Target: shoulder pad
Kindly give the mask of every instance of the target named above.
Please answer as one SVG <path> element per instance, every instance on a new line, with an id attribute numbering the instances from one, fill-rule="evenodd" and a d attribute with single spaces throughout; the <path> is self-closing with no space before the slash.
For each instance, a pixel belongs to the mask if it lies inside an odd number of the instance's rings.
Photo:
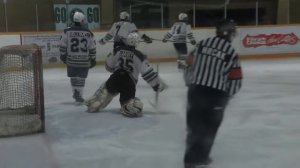
<path id="1" fill-rule="evenodd" d="M 143 54 L 143 53 L 138 50 L 134 49 L 136 50 L 133 51 L 138 58 L 142 61 L 143 61 L 148 58 L 147 57 L 147 56 Z"/>

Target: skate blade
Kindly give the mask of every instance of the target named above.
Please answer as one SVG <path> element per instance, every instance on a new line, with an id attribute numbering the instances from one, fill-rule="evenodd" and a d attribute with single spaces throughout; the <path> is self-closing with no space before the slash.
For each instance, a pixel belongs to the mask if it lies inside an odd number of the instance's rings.
<path id="1" fill-rule="evenodd" d="M 85 103 L 83 102 L 75 102 L 74 104 L 78 106 L 85 105 Z"/>

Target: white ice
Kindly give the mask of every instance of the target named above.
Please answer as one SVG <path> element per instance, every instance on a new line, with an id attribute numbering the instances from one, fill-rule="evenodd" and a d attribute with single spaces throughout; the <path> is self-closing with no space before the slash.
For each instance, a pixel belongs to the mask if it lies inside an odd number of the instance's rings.
<path id="1" fill-rule="evenodd" d="M 160 94 L 158 111 L 149 105 L 149 100 L 154 99 L 154 92 L 141 78 L 137 87 L 137 95 L 144 103 L 144 116 L 140 118 L 126 118 L 119 114 L 119 106 L 118 97 L 102 112 L 92 114 L 85 112 L 86 106 L 74 106 L 69 81 L 66 75 L 66 69 L 44 69 L 44 81 L 46 124 L 46 132 L 42 134 L 4 138 L 0 138 L 0 168 L 183 168 L 182 160 L 185 148 L 185 120 L 186 88 L 183 82 L 181 73 L 177 71 L 175 64 L 171 63 L 160 64 L 160 74 L 169 86 L 168 90 Z M 300 59 L 292 59 L 290 60 L 268 61 L 243 61 L 244 83 L 242 89 L 232 100 L 227 108 L 225 117 L 218 133 L 211 155 L 213 159 L 212 168 L 299 168 L 300 150 L 300 108 L 299 104 L 300 96 Z M 105 81 L 109 75 L 101 65 L 91 70 L 86 83 L 84 97 L 91 96 L 101 83 Z"/>

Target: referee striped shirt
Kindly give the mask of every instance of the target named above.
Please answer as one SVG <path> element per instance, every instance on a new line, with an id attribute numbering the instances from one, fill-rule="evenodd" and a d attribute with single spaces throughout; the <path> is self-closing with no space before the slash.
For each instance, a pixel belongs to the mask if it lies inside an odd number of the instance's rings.
<path id="1" fill-rule="evenodd" d="M 242 85 L 242 72 L 240 62 L 238 55 L 235 50 L 232 46 L 230 42 L 222 38 L 218 37 L 213 37 L 201 41 L 197 44 L 194 55 L 192 68 L 193 68 L 191 84 L 199 85 L 224 91 L 228 93 L 229 95 L 233 95 L 238 92 Z"/>

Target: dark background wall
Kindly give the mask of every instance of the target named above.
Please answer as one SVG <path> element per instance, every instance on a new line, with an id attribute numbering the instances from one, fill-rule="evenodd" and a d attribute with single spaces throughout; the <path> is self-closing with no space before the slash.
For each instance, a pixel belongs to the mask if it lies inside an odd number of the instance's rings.
<path id="1" fill-rule="evenodd" d="M 7 16 L 7 27 L 9 32 L 33 31 L 55 31 L 54 13 L 53 8 L 53 4 L 65 4 L 66 0 L 11 0 L 7 0 L 6 6 Z M 6 32 L 5 15 L 5 9 L 3 1 L 0 1 L 0 32 Z M 101 0 L 70 0 L 70 3 L 79 4 L 100 4 Z M 37 25 L 38 22 L 38 27 Z"/>
<path id="2" fill-rule="evenodd" d="M 42 31 L 53 30 L 54 28 L 53 17 L 53 2 L 50 0 L 7 0 L 6 8 L 7 18 L 7 27 L 9 32 L 20 31 L 36 31 L 37 27 L 37 21 L 39 24 L 39 30 Z M 3 1 L 0 4 L 0 31 L 6 31 L 5 20 L 5 9 Z"/>
<path id="3" fill-rule="evenodd" d="M 196 4 L 196 19 L 195 26 L 210 26 L 212 20 L 224 17 L 224 8 L 210 8 L 209 5 L 218 5 L 224 3 L 226 0 L 139 0 L 69 0 L 70 4 L 100 4 L 101 29 L 108 29 L 114 21 L 118 20 L 120 10 L 129 10 L 131 5 L 133 21 L 137 24 L 139 28 L 161 28 L 161 8 L 160 4 L 163 4 L 163 27 L 168 27 L 176 20 L 177 16 L 180 12 L 188 12 L 190 19 L 193 14 L 193 5 Z M 256 2 L 259 2 L 258 9 L 260 25 L 267 24 L 275 24 L 300 23 L 300 13 L 299 11 L 300 1 L 298 0 L 231 0 L 227 8 L 227 16 L 236 20 L 241 25 L 251 25 L 255 24 L 255 14 Z M 55 31 L 55 21 L 53 8 L 53 4 L 65 4 L 67 0 L 7 0 L 6 6 L 7 20 L 7 26 L 8 32 L 37 31 Z M 6 32 L 5 5 L 2 0 L 0 0 L 0 32 Z"/>

